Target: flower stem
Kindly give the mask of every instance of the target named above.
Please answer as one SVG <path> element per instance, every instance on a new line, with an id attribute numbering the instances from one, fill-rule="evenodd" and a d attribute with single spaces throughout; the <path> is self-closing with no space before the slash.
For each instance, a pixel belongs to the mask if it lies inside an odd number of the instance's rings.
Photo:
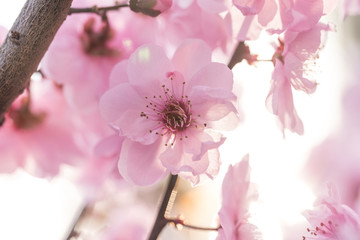
<path id="1" fill-rule="evenodd" d="M 180 226 L 185 227 L 191 229 L 203 231 L 218 231 L 221 227 L 222 226 L 214 227 L 201 227 L 188 224 L 184 223 L 185 222 L 181 219 L 178 218 L 174 219 L 167 219 L 168 223 L 171 223 L 175 225 L 176 227 L 180 225 Z"/>
<path id="2" fill-rule="evenodd" d="M 240 41 L 235 49 L 233 54 L 228 64 L 229 69 L 232 69 L 235 65 L 243 60 L 245 60 L 250 64 L 252 64 L 257 59 L 257 55 L 252 55 L 249 48 L 245 43 L 244 41 Z"/>
<path id="3" fill-rule="evenodd" d="M 81 209 L 78 215 L 74 220 L 74 221 L 68 233 L 66 238 L 67 240 L 71 240 L 74 236 L 74 238 L 78 237 L 80 233 L 75 229 L 77 228 L 79 223 L 84 219 L 85 219 L 91 209 L 91 206 L 87 205 L 84 205 Z"/>
<path id="4" fill-rule="evenodd" d="M 171 197 L 177 181 L 177 175 L 171 175 L 165 194 L 158 212 L 158 214 L 149 237 L 148 240 L 156 240 L 164 227 L 165 227 L 168 222 L 169 221 L 165 218 L 165 214 L 170 211 L 171 204 L 169 204 Z"/>
<path id="5" fill-rule="evenodd" d="M 102 16 L 104 12 L 110 11 L 113 10 L 117 10 L 124 7 L 129 7 L 129 4 L 115 4 L 117 5 L 106 7 L 97 7 L 96 5 L 92 7 L 86 8 L 70 8 L 68 15 L 74 14 L 77 13 L 94 13 L 99 15 Z"/>

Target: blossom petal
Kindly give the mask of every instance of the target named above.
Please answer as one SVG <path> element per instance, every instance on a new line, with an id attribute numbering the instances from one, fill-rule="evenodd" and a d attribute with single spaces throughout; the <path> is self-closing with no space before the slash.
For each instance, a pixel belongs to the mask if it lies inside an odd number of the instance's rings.
<path id="1" fill-rule="evenodd" d="M 168 175 L 168 171 L 161 164 L 159 160 L 159 155 L 161 152 L 164 145 L 162 138 L 160 138 L 152 144 L 148 145 L 144 145 L 140 143 L 135 142 L 128 139 L 124 140 L 118 164 L 118 167 L 121 175 L 128 181 L 138 185 L 151 185 L 164 178 Z"/>
<path id="2" fill-rule="evenodd" d="M 146 107 L 145 99 L 141 98 L 129 83 L 122 83 L 108 91 L 101 97 L 99 105 L 102 116 L 107 121 L 116 129 L 121 133 L 119 134 L 126 136 L 135 141 L 138 141 L 144 144 L 148 144 L 152 143 L 156 140 L 157 136 L 149 132 L 155 128 L 157 122 L 145 118 L 140 116 Z"/>
<path id="3" fill-rule="evenodd" d="M 211 88 L 222 89 L 226 90 L 231 91 L 233 86 L 233 76 L 232 72 L 226 65 L 219 63 L 209 63 L 209 64 L 202 66 L 201 70 L 197 71 L 195 75 L 194 75 L 186 86 L 186 89 L 192 88 L 196 86 L 205 86 Z"/>
<path id="4" fill-rule="evenodd" d="M 170 61 L 162 48 L 156 45 L 152 44 L 147 44 L 138 48 L 130 57 L 128 61 L 127 71 L 130 84 L 137 87 L 142 90 L 151 93 L 157 93 L 160 86 L 160 81 L 166 77 L 167 72 L 173 71 L 172 65 Z"/>
<path id="5" fill-rule="evenodd" d="M 125 60 L 118 63 L 118 64 L 114 66 L 109 78 L 109 87 L 111 88 L 119 84 L 124 82 L 128 82 L 127 68 L 126 67 L 129 61 Z"/>
<path id="6" fill-rule="evenodd" d="M 197 0 L 198 5 L 204 10 L 211 13 L 219 13 L 228 9 L 228 5 L 229 5 L 228 1 L 222 0 Z"/>
<path id="7" fill-rule="evenodd" d="M 186 80 L 189 81 L 195 73 L 211 62 L 211 49 L 204 41 L 196 39 L 188 39 L 178 48 L 173 57 L 172 62 L 177 71 L 181 72 Z"/>
<path id="8" fill-rule="evenodd" d="M 284 133 L 285 128 L 291 131 L 299 134 L 303 134 L 304 130 L 302 122 L 298 115 L 296 111 L 293 103 L 293 99 L 291 87 L 289 80 L 285 78 L 284 73 L 284 66 L 280 61 L 276 61 L 275 70 L 274 70 L 271 88 L 268 95 L 266 99 L 266 105 L 269 111 L 276 115 L 277 115 L 280 125 L 281 129 Z"/>
<path id="9" fill-rule="evenodd" d="M 241 11 L 243 15 L 251 15 L 258 14 L 264 6 L 265 0 L 233 0 L 234 5 Z"/>
<path id="10" fill-rule="evenodd" d="M 118 154 L 120 153 L 123 140 L 125 138 L 117 135 L 112 135 L 107 137 L 102 140 L 95 146 L 94 151 L 96 157 L 113 157 Z"/>

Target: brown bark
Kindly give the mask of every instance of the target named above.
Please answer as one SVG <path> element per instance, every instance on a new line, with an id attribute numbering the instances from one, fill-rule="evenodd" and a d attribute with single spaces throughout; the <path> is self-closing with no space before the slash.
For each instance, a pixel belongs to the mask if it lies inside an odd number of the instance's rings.
<path id="1" fill-rule="evenodd" d="M 38 65 L 53 39 L 58 29 L 66 18 L 69 11 L 72 0 L 27 0 L 19 15 L 9 32 L 4 43 L 0 48 L 0 123 L 3 122 L 5 113 L 17 96 L 21 94 L 26 87 L 33 72 L 37 70 Z"/>

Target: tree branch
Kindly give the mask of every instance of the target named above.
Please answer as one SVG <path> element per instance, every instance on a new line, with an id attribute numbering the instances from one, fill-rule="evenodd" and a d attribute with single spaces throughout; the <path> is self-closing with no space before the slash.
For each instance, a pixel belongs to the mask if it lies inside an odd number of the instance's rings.
<path id="1" fill-rule="evenodd" d="M 171 175 L 163 200 L 159 209 L 158 214 L 151 232 L 149 238 L 147 239 L 152 240 L 156 240 L 158 237 L 163 228 L 165 227 L 168 222 L 168 221 L 165 217 L 166 212 L 169 211 L 168 207 L 171 196 L 176 184 L 177 179 L 178 175 Z"/>
<path id="2" fill-rule="evenodd" d="M 5 113 L 17 96 L 21 94 L 28 84 L 31 76 L 37 69 L 38 65 L 53 39 L 58 29 L 66 18 L 69 11 L 72 0 L 27 0 L 19 15 L 9 32 L 4 43 L 0 48 L 0 123 L 4 122 L 4 115 Z"/>

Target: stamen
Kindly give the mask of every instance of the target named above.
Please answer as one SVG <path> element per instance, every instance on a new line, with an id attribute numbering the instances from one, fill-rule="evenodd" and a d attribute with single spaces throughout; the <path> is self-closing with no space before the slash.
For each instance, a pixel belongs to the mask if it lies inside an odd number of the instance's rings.
<path id="1" fill-rule="evenodd" d="M 181 75 L 179 78 L 173 73 L 167 73 L 166 77 L 171 80 L 171 89 L 164 84 L 160 85 L 163 93 L 159 95 L 154 95 L 150 98 L 146 96 L 146 102 L 145 109 L 150 109 L 147 111 L 141 112 L 139 116 L 153 121 L 157 122 L 157 127 L 151 129 L 148 132 L 168 138 L 165 142 L 165 146 L 173 146 L 177 140 L 182 141 L 189 138 L 187 135 L 183 135 L 183 131 L 190 127 L 197 128 L 201 126 L 207 127 L 207 123 L 200 123 L 196 121 L 202 116 L 200 114 L 196 114 L 194 119 L 191 110 L 192 106 L 189 97 L 184 94 L 186 81 L 183 81 L 181 87 L 181 96 L 177 96 L 176 86 L 180 86 L 175 82 L 179 79 L 182 79 Z"/>

